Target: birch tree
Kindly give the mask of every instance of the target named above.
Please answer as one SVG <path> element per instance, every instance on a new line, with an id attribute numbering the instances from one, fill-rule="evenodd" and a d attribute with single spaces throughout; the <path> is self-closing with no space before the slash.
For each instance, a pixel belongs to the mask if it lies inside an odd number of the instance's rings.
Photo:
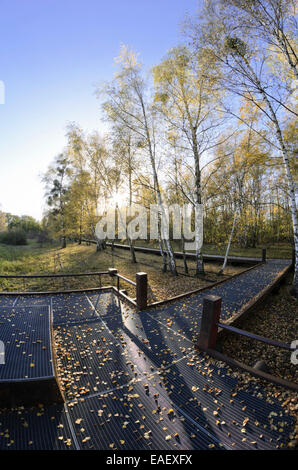
<path id="1" fill-rule="evenodd" d="M 223 67 L 224 71 L 222 86 L 233 95 L 247 101 L 260 111 L 263 117 L 263 125 L 270 129 L 272 137 L 271 141 L 272 149 L 277 149 L 282 157 L 288 188 L 288 194 L 291 210 L 296 258 L 292 292 L 296 296 L 298 296 L 298 224 L 294 177 L 291 169 L 292 165 L 291 161 L 294 157 L 287 145 L 284 134 L 287 119 L 297 115 L 293 103 L 294 84 L 289 76 L 285 77 L 280 76 L 272 67 L 275 56 L 275 51 L 266 47 L 261 37 L 254 37 L 250 35 L 245 22 L 240 22 L 241 18 L 235 18 L 228 2 L 217 2 L 211 0 L 206 2 L 206 7 L 204 12 L 205 20 L 191 28 L 191 36 L 199 52 L 203 47 Z M 241 121 L 245 123 L 245 119 Z"/>
<path id="2" fill-rule="evenodd" d="M 132 131 L 121 125 L 115 124 L 112 129 L 112 136 L 113 144 L 114 164 L 120 170 L 121 176 L 121 180 L 120 187 L 125 196 L 128 192 L 128 200 L 127 200 L 129 211 L 131 211 L 133 206 L 134 183 L 136 168 L 137 170 L 136 146 L 133 137 Z M 130 247 L 131 263 L 137 263 L 136 258 L 133 240 L 130 237 L 127 231 L 127 226 L 126 228 L 126 235 Z M 119 211 L 119 215 L 121 218 L 121 214 Z"/>
<path id="3" fill-rule="evenodd" d="M 111 186 L 110 182 L 111 176 L 111 164 L 106 139 L 102 137 L 96 132 L 86 136 L 82 130 L 78 125 L 73 123 L 68 128 L 67 136 L 68 140 L 68 153 L 74 169 L 74 174 L 73 191 L 80 183 L 81 191 L 77 201 L 77 210 L 81 213 L 82 217 L 81 223 L 88 226 L 92 236 L 96 241 L 96 250 L 98 251 L 105 248 L 105 241 L 97 239 L 96 232 L 96 224 L 98 220 L 98 213 L 99 205 L 104 207 L 111 190 Z"/>
<path id="4" fill-rule="evenodd" d="M 194 168 L 194 190 L 193 205 L 198 207 L 202 202 L 201 163 L 202 158 L 212 147 L 215 142 L 215 129 L 218 124 L 215 109 L 215 105 L 219 92 L 216 85 L 218 70 L 215 72 L 213 65 L 204 52 L 194 55 L 186 46 L 171 49 L 165 59 L 158 65 L 153 68 L 155 91 L 155 104 L 165 119 L 169 129 L 179 133 L 184 139 L 185 151 L 192 156 Z M 204 274 L 202 248 L 197 245 L 196 250 L 196 275 Z M 195 230 L 200 230 L 199 225 Z"/>
<path id="5" fill-rule="evenodd" d="M 67 137 L 67 150 L 73 169 L 72 180 L 70 190 L 70 210 L 72 214 L 72 219 L 74 228 L 75 236 L 78 236 L 78 243 L 81 244 L 83 236 L 88 234 L 88 213 L 87 209 L 88 205 L 88 199 L 90 192 L 89 188 L 90 180 L 90 175 L 87 168 L 86 154 L 84 150 L 85 142 L 85 137 L 82 129 L 74 122 L 67 126 L 66 139 Z"/>
<path id="6" fill-rule="evenodd" d="M 247 32 L 256 39 L 261 40 L 270 48 L 274 51 L 278 58 L 286 63 L 296 79 L 298 79 L 298 66 L 297 43 L 296 30 L 297 32 L 296 7 L 296 0 L 223 0 L 222 3 L 228 7 L 230 7 L 230 11 L 235 23 L 235 30 L 239 25 L 241 29 Z M 279 62 L 279 71 L 282 64 Z"/>
<path id="7" fill-rule="evenodd" d="M 98 95 L 106 97 L 102 107 L 106 114 L 113 122 L 117 122 L 133 132 L 134 136 L 138 141 L 139 147 L 143 149 L 145 156 L 149 159 L 156 196 L 159 209 L 164 220 L 166 220 L 166 213 L 160 183 L 157 170 L 157 161 L 158 157 L 157 153 L 156 130 L 154 111 L 151 106 L 145 81 L 142 76 L 140 63 L 138 63 L 136 54 L 123 46 L 119 58 L 117 59 L 120 65 L 120 70 L 117 74 L 114 81 L 98 91 Z M 169 238 L 163 235 L 163 240 L 166 247 L 168 257 L 170 270 L 173 275 L 177 275 L 174 253 Z"/>

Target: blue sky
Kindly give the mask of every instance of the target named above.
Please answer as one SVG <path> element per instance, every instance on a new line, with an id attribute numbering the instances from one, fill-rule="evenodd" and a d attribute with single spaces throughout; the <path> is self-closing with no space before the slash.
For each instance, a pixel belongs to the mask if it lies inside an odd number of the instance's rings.
<path id="1" fill-rule="evenodd" d="M 140 53 L 144 66 L 148 69 L 161 60 L 169 48 L 181 42 L 180 27 L 187 12 L 193 15 L 198 7 L 199 0 L 5 0 L 0 2 L 0 79 L 5 85 L 5 104 L 0 104 L 0 210 L 17 214 L 28 214 L 40 219 L 44 208 L 43 187 L 39 176 L 65 145 L 65 127 L 68 121 L 76 121 L 86 130 L 101 129 L 99 103 L 94 95 L 95 84 L 112 78 L 115 71 L 113 60 L 119 53 L 121 43 L 127 44 Z"/>

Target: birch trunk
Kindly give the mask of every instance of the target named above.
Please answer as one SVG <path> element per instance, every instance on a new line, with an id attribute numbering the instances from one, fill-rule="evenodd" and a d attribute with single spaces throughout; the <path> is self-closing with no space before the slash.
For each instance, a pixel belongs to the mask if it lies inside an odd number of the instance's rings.
<path id="1" fill-rule="evenodd" d="M 162 217 L 166 220 L 166 216 L 165 209 L 163 203 L 159 185 L 158 177 L 155 164 L 155 156 L 152 147 L 151 138 L 148 125 L 146 112 L 142 96 L 138 93 L 142 109 L 144 124 L 147 140 L 150 159 L 153 174 L 154 186 L 156 190 L 159 209 L 161 212 Z M 169 265 L 171 273 L 176 276 L 177 275 L 176 264 L 174 255 L 170 241 L 167 236 L 164 240 L 163 234 L 161 234 L 162 240 L 166 247 L 168 258 L 169 256 Z"/>
<path id="2" fill-rule="evenodd" d="M 226 250 L 223 264 L 221 268 L 218 273 L 218 275 L 222 274 L 224 271 L 226 267 L 231 244 L 233 237 L 237 219 L 238 218 L 238 214 L 236 211 L 235 213 L 229 239 Z"/>
<path id="3" fill-rule="evenodd" d="M 267 98 L 266 94 L 262 89 L 262 94 L 267 104 L 275 129 L 277 139 L 280 145 L 281 150 L 284 164 L 286 172 L 289 191 L 289 195 L 290 207 L 292 219 L 294 240 L 295 252 L 295 262 L 294 271 L 293 284 L 291 292 L 297 299 L 298 295 L 298 224 L 297 209 L 295 195 L 295 184 L 293 176 L 291 172 L 288 151 L 285 145 L 279 123 L 271 104 Z"/>
<path id="4" fill-rule="evenodd" d="M 160 215 L 158 213 L 158 238 L 160 250 L 162 258 L 162 266 L 163 264 L 162 270 L 163 272 L 167 272 L 167 254 L 164 248 L 163 241 L 161 235 L 160 219 Z"/>
<path id="5" fill-rule="evenodd" d="M 295 297 L 298 297 L 298 224 L 297 209 L 295 195 L 295 185 L 293 176 L 291 172 L 288 151 L 284 142 L 282 134 L 278 120 L 275 112 L 268 98 L 266 93 L 253 69 L 251 67 L 247 60 L 243 58 L 252 76 L 254 81 L 266 104 L 268 108 L 269 114 L 275 129 L 276 137 L 279 143 L 281 151 L 287 177 L 287 181 L 289 190 L 289 197 L 290 205 L 293 227 L 294 238 L 295 254 L 295 262 L 294 271 L 293 284 L 291 292 Z"/>
<path id="6" fill-rule="evenodd" d="M 66 241 L 65 228 L 64 213 L 64 209 L 62 209 L 61 218 L 62 216 L 61 226 L 62 224 L 62 249 L 66 248 Z"/>
<path id="7" fill-rule="evenodd" d="M 200 164 L 200 160 L 197 148 L 197 142 L 196 135 L 193 135 L 193 149 L 195 161 L 195 202 L 197 206 L 201 205 L 202 201 L 201 188 L 201 177 Z M 198 245 L 196 242 L 196 276 L 203 275 L 204 273 L 204 266 L 202 252 L 202 247 L 198 247 Z M 199 224 L 196 224 L 195 229 L 199 231 Z M 195 239 L 199 238 L 199 234 L 195 233 Z"/>
<path id="8" fill-rule="evenodd" d="M 189 272 L 187 262 L 185 250 L 185 240 L 183 235 L 182 233 L 181 244 L 183 256 L 184 268 L 185 273 L 188 274 Z"/>
<path id="9" fill-rule="evenodd" d="M 129 141 L 129 150 L 128 154 L 129 160 L 129 166 L 128 170 L 129 176 L 129 206 L 131 209 L 132 205 L 132 171 L 131 158 L 130 143 L 130 139 Z M 133 242 L 127 234 L 130 250 L 131 262 L 135 264 L 136 263 L 137 263 Z"/>

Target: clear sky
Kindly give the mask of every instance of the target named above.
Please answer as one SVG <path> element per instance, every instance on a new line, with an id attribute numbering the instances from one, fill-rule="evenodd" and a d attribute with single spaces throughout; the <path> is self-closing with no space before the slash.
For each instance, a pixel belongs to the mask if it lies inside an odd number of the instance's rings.
<path id="1" fill-rule="evenodd" d="M 65 145 L 65 128 L 68 121 L 75 121 L 87 130 L 101 129 L 99 103 L 94 94 L 95 84 L 112 78 L 115 70 L 113 60 L 119 53 L 121 42 L 139 52 L 145 67 L 149 68 L 162 59 L 169 48 L 181 42 L 180 27 L 186 13 L 194 14 L 198 7 L 198 0 L 0 0 L 0 79 L 5 85 L 5 104 L 0 104 L 0 209 L 17 215 L 28 214 L 40 219 L 44 208 L 43 187 L 39 176 Z"/>

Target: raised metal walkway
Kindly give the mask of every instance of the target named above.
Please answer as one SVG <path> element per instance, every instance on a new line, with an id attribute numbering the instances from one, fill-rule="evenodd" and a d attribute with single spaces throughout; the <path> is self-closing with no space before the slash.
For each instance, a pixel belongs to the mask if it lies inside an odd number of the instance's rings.
<path id="1" fill-rule="evenodd" d="M 49 306 L 53 318 L 58 374 L 64 389 L 66 404 L 0 411 L 0 449 L 106 449 L 110 450 L 155 449 L 269 449 L 282 448 L 293 429 L 294 419 L 286 413 L 280 402 L 255 382 L 242 383 L 236 374 L 226 364 L 212 361 L 194 351 L 193 342 L 199 332 L 203 296 L 213 293 L 223 297 L 222 321 L 238 311 L 273 282 L 290 262 L 271 261 L 220 285 L 182 300 L 138 313 L 121 303 L 112 291 L 63 294 L 43 296 L 24 296 L 18 298 L 18 304 L 26 310 L 40 304 Z M 13 297 L 7 296 L 7 304 L 13 301 Z"/>

